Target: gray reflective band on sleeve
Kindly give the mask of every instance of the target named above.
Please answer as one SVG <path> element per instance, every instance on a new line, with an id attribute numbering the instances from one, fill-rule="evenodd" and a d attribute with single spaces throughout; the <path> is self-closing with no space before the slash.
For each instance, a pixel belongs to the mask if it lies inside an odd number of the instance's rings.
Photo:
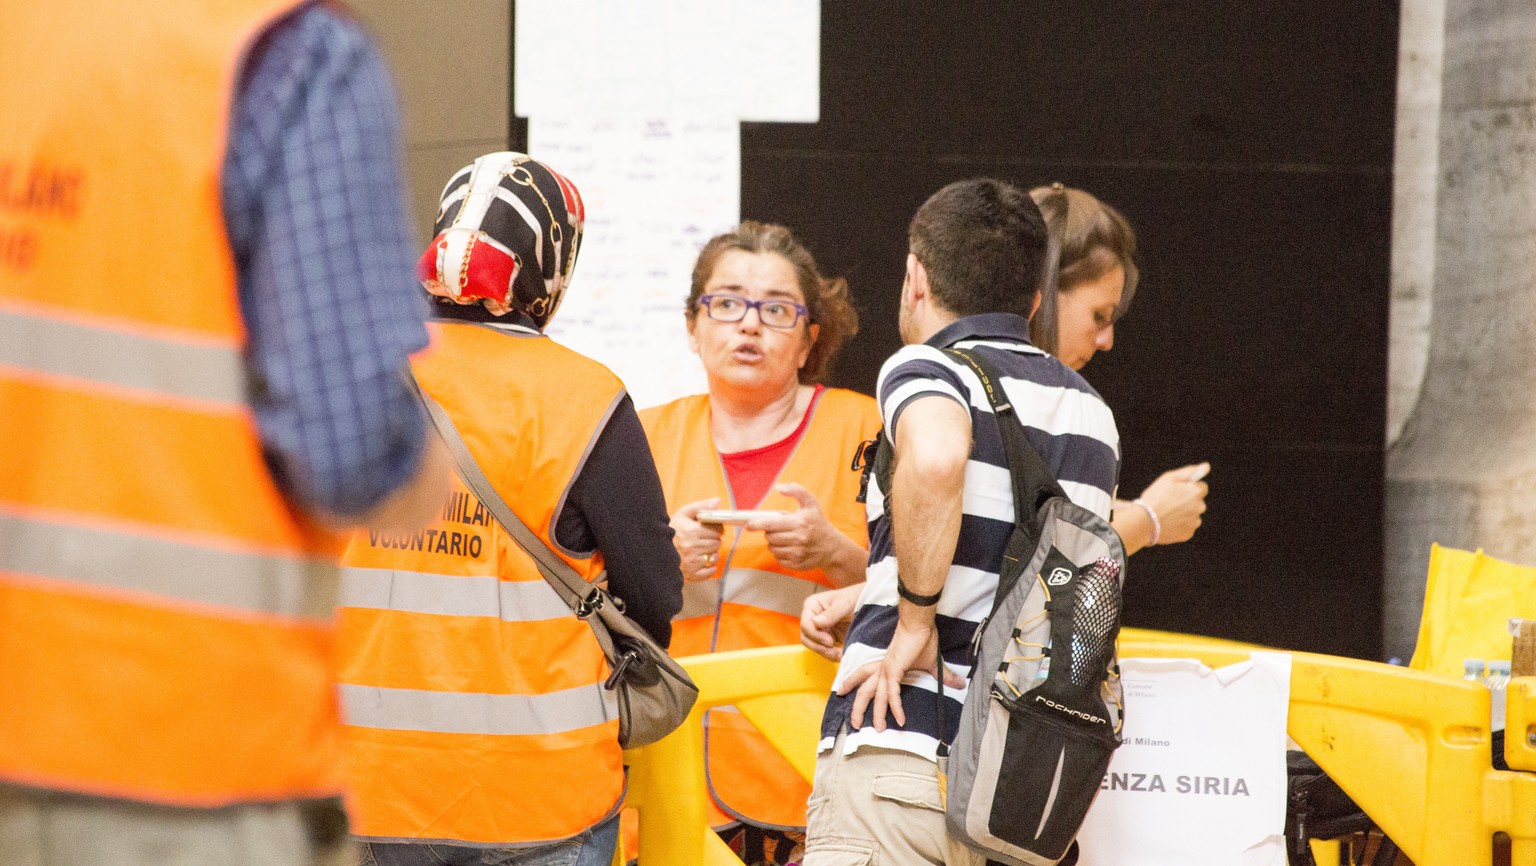
<path id="1" fill-rule="evenodd" d="M 598 684 L 539 695 L 468 693 L 420 690 L 340 684 L 344 723 L 349 725 L 388 730 L 405 730 L 452 734 L 519 735 L 555 734 L 603 724 L 618 717 L 611 693 Z"/>
<path id="2" fill-rule="evenodd" d="M 705 616 L 714 616 L 718 611 L 722 581 L 718 577 L 705 580 L 684 582 L 682 590 L 683 603 L 678 613 L 674 616 L 674 620 L 683 620 Z"/>
<path id="3" fill-rule="evenodd" d="M 716 615 L 720 601 L 755 607 L 799 618 L 804 601 L 811 595 L 825 588 L 820 585 L 791 576 L 764 570 L 733 568 L 723 577 L 725 594 L 721 595 L 722 578 L 684 583 L 683 606 L 676 619 Z"/>
<path id="4" fill-rule="evenodd" d="M 449 576 L 419 572 L 373 568 L 345 567 L 341 569 L 340 607 L 388 610 L 449 616 L 496 617 L 506 621 L 533 621 L 572 617 L 572 612 L 544 579 L 521 581 L 504 581 L 494 576 Z"/>
<path id="5" fill-rule="evenodd" d="M 142 389 L 195 400 L 235 404 L 246 403 L 246 373 L 240 353 L 233 348 L 182 343 L 32 315 L 0 307 L 0 364 L 113 385 Z"/>
<path id="6" fill-rule="evenodd" d="M 110 530 L 31 519 L 0 512 L 0 570 L 53 578 L 95 587 L 142 593 L 170 600 L 210 605 L 245 613 L 265 614 L 330 622 L 337 586 L 336 567 L 325 561 L 303 557 L 231 551 Z"/>

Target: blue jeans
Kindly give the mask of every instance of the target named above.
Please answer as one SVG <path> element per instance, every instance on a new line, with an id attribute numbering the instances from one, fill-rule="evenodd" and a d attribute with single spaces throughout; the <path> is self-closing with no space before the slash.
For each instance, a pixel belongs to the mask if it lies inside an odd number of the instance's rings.
<path id="1" fill-rule="evenodd" d="M 365 862 L 382 866 L 610 866 L 616 849 L 619 830 L 619 819 L 616 815 L 570 840 L 534 848 L 492 848 L 433 843 L 386 843 L 372 842 L 367 844 L 369 855 Z"/>

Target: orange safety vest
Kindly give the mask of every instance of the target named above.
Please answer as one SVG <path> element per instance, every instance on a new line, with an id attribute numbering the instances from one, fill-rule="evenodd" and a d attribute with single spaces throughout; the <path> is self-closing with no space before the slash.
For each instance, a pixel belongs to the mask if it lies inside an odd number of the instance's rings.
<path id="1" fill-rule="evenodd" d="M 616 811 L 625 787 L 616 711 L 602 685 L 609 669 L 589 626 L 574 616 L 524 552 L 458 478 L 437 520 L 413 534 L 358 532 L 343 557 L 339 644 L 353 834 L 379 841 L 447 841 L 519 847 L 559 841 L 586 831 Z M 553 542 L 555 521 L 590 448 L 624 393 L 620 381 L 604 367 L 537 334 L 508 332 L 486 325 L 433 323 L 433 347 L 412 363 L 422 388 L 443 406 L 479 464 L 509 507 L 546 543 Z M 602 554 L 569 551 L 550 545 L 589 580 L 602 573 Z"/>
<path id="2" fill-rule="evenodd" d="M 793 571 L 781 565 L 767 548 L 764 534 L 728 528 L 717 579 L 685 583 L 683 608 L 675 619 L 671 653 L 676 656 L 799 643 L 800 610 L 806 597 L 832 585 L 822 571 Z M 811 788 L 741 714 L 726 709 L 707 714 L 707 777 L 718 808 L 710 816 L 715 827 L 738 819 L 760 826 L 800 829 L 805 826 L 805 803 Z M 873 438 L 882 425 L 874 399 L 843 389 L 827 389 L 820 395 L 803 435 L 775 483 L 799 482 L 813 494 L 834 528 L 867 547 L 865 507 L 856 501 L 861 473 L 850 468 L 861 442 Z M 727 507 L 796 510 L 795 500 L 771 490 L 761 503 L 735 503 L 712 438 L 708 395 L 694 395 L 640 413 L 665 491 L 669 514 L 687 503 L 718 497 Z M 825 695 L 800 700 L 804 696 L 784 696 L 818 717 Z"/>
<path id="3" fill-rule="evenodd" d="M 270 477 L 246 394 L 245 336 L 219 192 L 231 96 L 245 47 L 293 4 L 287 0 L 140 3 L 123 0 L 55 0 L 8 6 L 0 37 L 0 477 L 0 779 L 13 784 L 194 807 L 334 794 L 341 788 L 330 613 L 335 590 L 335 541 L 310 527 L 292 510 Z"/>

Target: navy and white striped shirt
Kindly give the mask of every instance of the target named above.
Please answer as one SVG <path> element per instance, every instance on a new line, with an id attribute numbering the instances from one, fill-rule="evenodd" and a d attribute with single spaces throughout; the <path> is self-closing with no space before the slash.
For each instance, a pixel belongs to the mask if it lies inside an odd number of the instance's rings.
<path id="1" fill-rule="evenodd" d="M 904 346 L 884 364 L 877 389 L 888 438 L 903 411 L 915 398 L 941 394 L 970 409 L 973 442 L 965 474 L 960 535 L 936 614 L 941 650 L 948 666 L 967 678 L 966 653 L 974 631 L 991 610 L 1003 553 L 1014 524 L 1013 489 L 999 426 L 979 379 L 965 363 L 942 352 L 945 347 L 976 349 L 995 365 L 1029 440 L 1071 501 L 1108 519 L 1119 470 L 1119 438 L 1111 411 L 1087 382 L 1055 358 L 1028 344 L 1028 320 L 1014 314 L 994 313 L 965 317 L 947 326 L 924 344 Z M 897 562 L 883 493 L 872 478 L 868 499 L 871 543 L 866 585 L 845 642 L 844 654 L 822 724 L 821 750 L 830 749 L 840 728 L 848 722 L 853 695 L 837 695 L 845 678 L 859 666 L 883 658 L 897 621 Z M 858 731 L 849 730 L 844 746 L 849 753 L 864 745 L 900 749 L 934 760 L 939 729 L 936 683 L 928 674 L 909 673 L 900 688 L 906 727 L 888 717 L 886 732 L 876 732 L 869 709 Z M 943 714 L 945 741 L 954 740 L 966 691 L 945 688 Z"/>

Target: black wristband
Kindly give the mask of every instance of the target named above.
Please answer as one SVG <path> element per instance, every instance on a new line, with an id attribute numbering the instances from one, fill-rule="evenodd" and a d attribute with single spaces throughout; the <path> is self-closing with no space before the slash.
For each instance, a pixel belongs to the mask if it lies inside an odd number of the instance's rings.
<path id="1" fill-rule="evenodd" d="M 930 595 L 919 595 L 908 589 L 898 576 L 897 580 L 898 588 L 898 595 L 912 604 L 922 607 L 928 607 L 936 605 L 940 600 L 942 593 L 942 589 L 937 593 Z"/>

